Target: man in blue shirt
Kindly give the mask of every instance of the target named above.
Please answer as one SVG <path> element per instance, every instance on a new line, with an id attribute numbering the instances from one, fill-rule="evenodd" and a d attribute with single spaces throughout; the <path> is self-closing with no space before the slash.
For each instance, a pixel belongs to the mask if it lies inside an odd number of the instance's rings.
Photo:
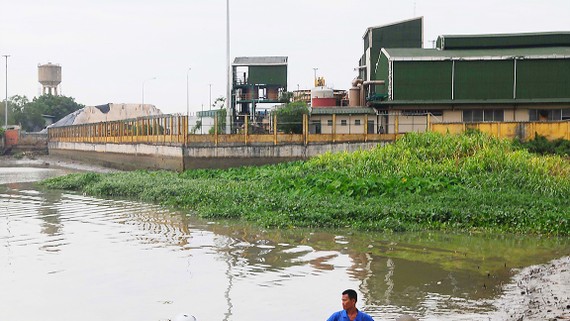
<path id="1" fill-rule="evenodd" d="M 363 312 L 359 311 L 356 307 L 357 297 L 357 292 L 351 289 L 349 289 L 342 292 L 342 302 L 343 310 L 333 313 L 326 321 L 375 321 L 369 315 Z"/>

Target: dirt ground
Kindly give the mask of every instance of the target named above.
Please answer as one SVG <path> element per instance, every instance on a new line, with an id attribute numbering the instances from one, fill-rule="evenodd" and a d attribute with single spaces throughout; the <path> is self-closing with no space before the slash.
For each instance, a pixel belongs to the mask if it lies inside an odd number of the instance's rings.
<path id="1" fill-rule="evenodd" d="M 570 257 L 564 257 L 552 261 L 546 264 L 527 267 L 523 269 L 513 277 L 512 283 L 505 287 L 505 293 L 495 302 L 498 309 L 497 320 L 519 321 L 528 320 L 570 320 Z"/>

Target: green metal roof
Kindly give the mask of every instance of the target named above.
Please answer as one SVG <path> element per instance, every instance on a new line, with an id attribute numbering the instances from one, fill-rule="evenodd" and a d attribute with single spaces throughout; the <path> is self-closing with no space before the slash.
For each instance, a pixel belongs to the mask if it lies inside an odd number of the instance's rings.
<path id="1" fill-rule="evenodd" d="M 375 109 L 370 107 L 315 107 L 317 108 L 311 108 L 310 114 L 315 115 L 320 115 L 343 114 L 349 114 L 353 115 L 360 114 L 376 114 Z"/>
<path id="2" fill-rule="evenodd" d="M 550 99 L 504 99 L 482 100 L 397 100 L 389 101 L 375 102 L 376 105 L 384 106 L 393 105 L 474 105 L 472 104 L 481 105 L 481 104 L 488 105 L 497 105 L 508 104 L 512 105 L 531 104 L 551 104 L 570 103 L 570 98 L 552 98 Z"/>
<path id="3" fill-rule="evenodd" d="M 556 46 L 570 46 L 570 32 L 541 32 L 537 33 L 525 33 L 503 34 L 489 34 L 467 35 L 440 35 L 437 40 L 438 48 L 443 50 L 454 49 L 468 49 L 513 48 Z"/>
<path id="4" fill-rule="evenodd" d="M 262 66 L 287 65 L 288 57 L 286 56 L 261 56 L 257 57 L 236 57 L 233 62 L 232 66 L 255 66 L 253 65 Z"/>
<path id="5" fill-rule="evenodd" d="M 516 58 L 519 59 L 570 59 L 570 47 L 537 47 L 535 48 L 519 48 L 497 49 L 480 49 L 458 50 L 419 49 L 413 48 L 383 48 L 381 52 L 391 60 L 396 61 L 432 61 L 455 60 L 504 60 Z"/>
<path id="6" fill-rule="evenodd" d="M 383 25 L 368 27 L 362 37 L 363 39 L 367 37 L 369 33 L 379 29 L 384 29 L 392 27 L 397 27 L 405 25 L 410 23 L 419 22 L 422 26 L 423 24 L 423 16 L 420 17 L 404 20 Z"/>

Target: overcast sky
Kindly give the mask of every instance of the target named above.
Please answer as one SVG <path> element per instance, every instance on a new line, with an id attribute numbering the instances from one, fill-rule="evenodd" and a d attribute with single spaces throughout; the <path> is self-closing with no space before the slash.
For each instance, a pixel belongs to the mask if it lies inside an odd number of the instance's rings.
<path id="1" fill-rule="evenodd" d="M 50 0 L 0 0 L 0 55 L 8 54 L 8 95 L 24 95 L 31 99 L 41 93 L 41 87 L 37 80 L 37 65 L 51 62 L 62 66 L 62 93 L 85 105 L 96 105 L 108 103 L 141 103 L 143 81 L 145 85 L 145 103 L 152 103 L 166 113 L 186 113 L 186 71 L 191 68 L 189 75 L 190 111 L 195 112 L 209 105 L 209 84 L 212 84 L 212 100 L 225 94 L 226 70 L 226 0 Z M 362 37 L 367 27 L 388 24 L 420 16 L 424 17 L 424 47 L 431 47 L 438 35 L 554 31 L 570 31 L 570 0 L 482 0 L 476 1 L 454 0 L 294 0 L 284 1 L 262 0 L 230 0 L 231 57 L 242 56 L 288 56 L 288 90 L 311 88 L 314 67 L 318 68 L 317 75 L 325 78 L 328 85 L 338 89 L 348 89 L 363 50 Z M 0 79 L 2 100 L 5 96 L 5 62 L 2 58 Z"/>

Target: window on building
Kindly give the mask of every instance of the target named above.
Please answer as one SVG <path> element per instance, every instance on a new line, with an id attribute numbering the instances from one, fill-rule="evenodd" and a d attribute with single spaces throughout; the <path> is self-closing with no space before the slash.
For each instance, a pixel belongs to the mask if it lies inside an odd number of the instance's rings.
<path id="1" fill-rule="evenodd" d="M 328 126 L 332 126 L 333 125 L 332 120 L 327 120 L 327 124 Z"/>
<path id="2" fill-rule="evenodd" d="M 530 109 L 529 112 L 529 121 L 553 121 L 566 120 L 570 120 L 570 109 Z"/>
<path id="3" fill-rule="evenodd" d="M 347 120 L 341 120 L 341 126 L 347 126 Z"/>
<path id="4" fill-rule="evenodd" d="M 361 124 L 361 120 L 360 119 L 356 119 L 355 121 L 355 125 L 358 126 L 362 125 Z"/>
<path id="5" fill-rule="evenodd" d="M 504 121 L 504 110 L 500 109 L 491 109 L 487 110 L 481 109 L 475 109 L 471 110 L 463 110 L 463 122 L 491 122 Z"/>
<path id="6" fill-rule="evenodd" d="M 504 121 L 504 110 L 500 109 L 498 109 L 493 111 L 494 115 L 494 121 Z"/>
<path id="7" fill-rule="evenodd" d="M 472 121 L 475 122 L 480 122 L 484 121 L 484 114 L 483 110 L 473 110 L 472 115 Z"/>

